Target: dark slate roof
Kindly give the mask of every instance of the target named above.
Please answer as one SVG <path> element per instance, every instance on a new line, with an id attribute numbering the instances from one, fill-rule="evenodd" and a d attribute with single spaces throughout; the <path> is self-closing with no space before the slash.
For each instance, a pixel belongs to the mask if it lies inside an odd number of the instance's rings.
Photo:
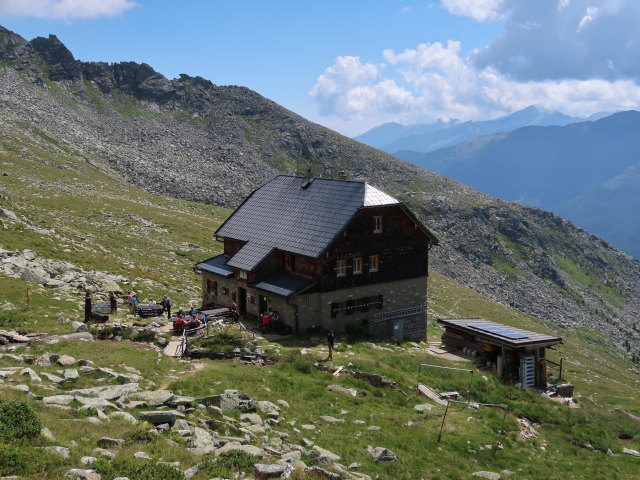
<path id="1" fill-rule="evenodd" d="M 562 338 L 534 332 L 521 329 L 480 318 L 472 318 L 470 319 L 438 319 L 438 323 L 443 324 L 447 329 L 475 335 L 479 338 L 489 343 L 509 346 L 513 348 L 529 346 L 549 346 L 562 343 Z"/>
<path id="2" fill-rule="evenodd" d="M 253 285 L 254 288 L 263 290 L 283 296 L 287 297 L 304 290 L 311 286 L 316 281 L 314 280 L 284 272 L 278 272 L 259 282 Z"/>
<path id="3" fill-rule="evenodd" d="M 278 176 L 251 194 L 217 231 L 216 235 L 242 241 L 248 243 L 235 255 L 243 255 L 242 265 L 256 265 L 262 260 L 257 257 L 265 250 L 252 244 L 267 245 L 275 249 L 311 257 L 318 258 L 350 221 L 361 207 L 400 204 L 396 199 L 361 181 L 354 181 L 286 176 Z M 427 234 L 437 243 L 437 239 L 421 225 Z M 235 266 L 236 261 L 235 257 L 228 263 Z M 248 247 L 247 253 L 242 252 Z M 250 257 L 250 261 L 243 258 Z"/>
<path id="4" fill-rule="evenodd" d="M 231 268 L 226 265 L 228 257 L 224 255 L 219 255 L 209 259 L 197 264 L 196 268 L 218 274 L 226 277 L 230 276 L 234 273 Z"/>
<path id="5" fill-rule="evenodd" d="M 265 245 L 256 241 L 250 241 L 243 246 L 227 263 L 228 266 L 235 267 L 244 270 L 251 271 L 256 267 L 274 250 L 273 246 Z"/>

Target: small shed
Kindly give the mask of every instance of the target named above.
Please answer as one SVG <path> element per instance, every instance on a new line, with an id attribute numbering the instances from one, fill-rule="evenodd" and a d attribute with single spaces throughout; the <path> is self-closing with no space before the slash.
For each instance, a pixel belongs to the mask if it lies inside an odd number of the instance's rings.
<path id="1" fill-rule="evenodd" d="M 520 329 L 480 318 L 469 319 L 438 319 L 438 323 L 442 324 L 445 328 L 442 338 L 443 344 L 469 352 L 471 356 L 476 358 L 485 366 L 493 369 L 499 378 L 508 383 L 521 383 L 524 387 L 546 388 L 547 381 L 546 349 L 562 342 L 562 338 Z"/>

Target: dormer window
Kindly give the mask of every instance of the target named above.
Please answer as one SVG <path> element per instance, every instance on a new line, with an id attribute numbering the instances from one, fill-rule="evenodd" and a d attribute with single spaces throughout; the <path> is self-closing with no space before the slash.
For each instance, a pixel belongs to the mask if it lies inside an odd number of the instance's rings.
<path id="1" fill-rule="evenodd" d="M 341 259 L 337 261 L 336 268 L 336 275 L 337 277 L 341 277 L 346 276 L 347 266 L 347 264 L 346 259 Z"/>
<path id="2" fill-rule="evenodd" d="M 382 233 L 382 216 L 374 216 L 373 219 L 373 233 Z"/>

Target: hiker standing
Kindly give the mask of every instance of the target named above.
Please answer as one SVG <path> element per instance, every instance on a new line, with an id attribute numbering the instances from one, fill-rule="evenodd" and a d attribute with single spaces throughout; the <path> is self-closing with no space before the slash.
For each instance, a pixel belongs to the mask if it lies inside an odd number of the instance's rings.
<path id="1" fill-rule="evenodd" d="M 171 306 L 172 306 L 170 297 L 166 296 L 164 296 L 163 301 L 163 305 L 164 309 L 167 313 L 167 319 L 170 319 L 171 317 Z"/>
<path id="2" fill-rule="evenodd" d="M 336 336 L 332 329 L 327 336 L 326 338 L 326 342 L 328 346 L 329 353 L 327 359 L 327 361 L 332 359 L 332 352 L 335 345 L 336 340 Z"/>
<path id="3" fill-rule="evenodd" d="M 90 321 L 92 310 L 92 300 L 91 295 L 89 290 L 87 290 L 86 293 L 84 301 L 85 301 L 85 309 L 84 322 L 87 323 Z"/>
<path id="4" fill-rule="evenodd" d="M 230 309 L 230 312 L 235 323 L 236 321 L 236 324 L 239 320 L 239 313 L 237 307 L 238 306 L 234 303 L 233 303 Z"/>
<path id="5" fill-rule="evenodd" d="M 268 313 L 264 313 L 262 316 L 261 320 L 262 326 L 262 332 L 267 332 L 270 328 L 270 321 L 271 319 Z"/>
<path id="6" fill-rule="evenodd" d="M 132 291 L 129 291 L 127 297 L 127 303 L 130 315 L 132 312 L 132 299 L 133 295 Z"/>
<path id="7" fill-rule="evenodd" d="M 117 314 L 117 300 L 115 295 L 114 292 L 110 292 L 109 298 L 110 302 L 110 311 L 113 315 Z"/>
<path id="8" fill-rule="evenodd" d="M 131 298 L 132 314 L 135 315 L 137 314 L 138 299 L 138 295 L 134 293 Z"/>

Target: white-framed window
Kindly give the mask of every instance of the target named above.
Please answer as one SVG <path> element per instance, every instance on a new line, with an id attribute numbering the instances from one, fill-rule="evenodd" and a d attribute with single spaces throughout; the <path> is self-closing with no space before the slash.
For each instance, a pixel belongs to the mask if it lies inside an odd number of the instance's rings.
<path id="1" fill-rule="evenodd" d="M 354 258 L 353 259 L 353 274 L 361 274 L 363 270 L 363 261 L 362 257 L 356 257 Z"/>
<path id="2" fill-rule="evenodd" d="M 382 233 L 383 224 L 382 220 L 382 216 L 374 216 L 373 219 L 373 233 Z"/>
<path id="3" fill-rule="evenodd" d="M 379 256 L 377 255 L 371 255 L 369 258 L 369 271 L 372 272 L 377 272 L 379 269 Z"/>
<path id="4" fill-rule="evenodd" d="M 336 270 L 336 276 L 339 277 L 346 276 L 347 268 L 347 264 L 346 259 L 339 259 L 338 261 L 337 259 Z"/>

